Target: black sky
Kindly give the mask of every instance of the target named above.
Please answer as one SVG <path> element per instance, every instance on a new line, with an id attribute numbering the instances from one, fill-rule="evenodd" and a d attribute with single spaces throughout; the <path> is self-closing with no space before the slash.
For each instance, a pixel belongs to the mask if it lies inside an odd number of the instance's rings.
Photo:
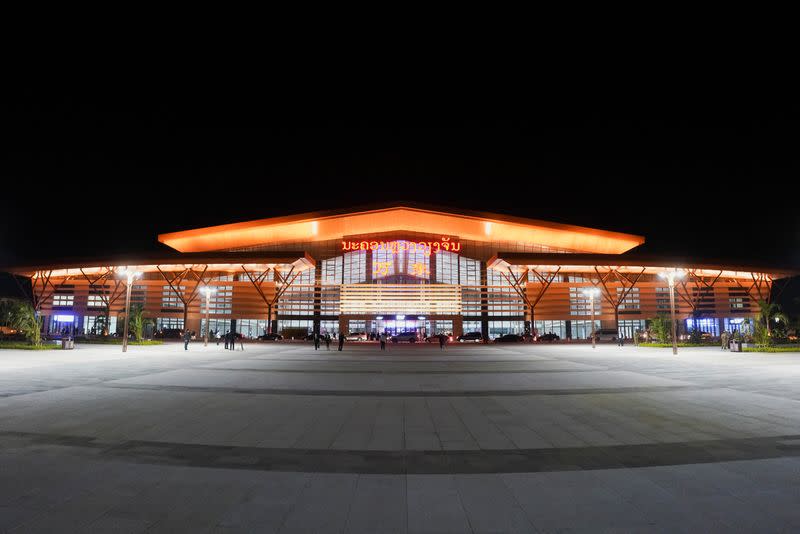
<path id="1" fill-rule="evenodd" d="M 0 265 L 158 249 L 157 233 L 285 214 L 396 200 L 406 200 L 476 209 L 642 234 L 648 239 L 641 252 L 800 267 L 800 217 L 798 213 L 798 117 L 792 106 L 748 107 L 737 101 L 621 101 L 580 106 L 572 100 L 531 103 L 504 102 L 501 94 L 485 101 L 456 100 L 415 103 L 394 99 L 362 101 L 310 101 L 306 95 L 257 102 L 233 92 L 212 96 L 134 94 L 51 98 L 47 94 L 14 101 L 4 123 L 0 233 Z"/>

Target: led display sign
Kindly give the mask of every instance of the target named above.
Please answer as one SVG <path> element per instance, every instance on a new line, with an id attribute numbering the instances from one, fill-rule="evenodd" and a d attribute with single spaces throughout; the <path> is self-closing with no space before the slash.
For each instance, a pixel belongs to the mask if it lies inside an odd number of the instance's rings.
<path id="1" fill-rule="evenodd" d="M 461 249 L 461 244 L 457 241 L 453 241 L 448 237 L 443 236 L 437 241 L 418 241 L 420 242 L 402 240 L 389 242 L 383 241 L 342 241 L 342 250 L 345 251 L 369 250 L 374 251 L 381 250 L 396 254 L 403 252 L 420 252 L 429 255 L 442 251 L 446 251 L 458 253 Z"/>

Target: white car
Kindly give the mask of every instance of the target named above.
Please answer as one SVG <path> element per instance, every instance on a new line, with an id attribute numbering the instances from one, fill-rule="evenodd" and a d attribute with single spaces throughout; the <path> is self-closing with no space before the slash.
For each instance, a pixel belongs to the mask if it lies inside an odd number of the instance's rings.
<path id="1" fill-rule="evenodd" d="M 350 333 L 345 336 L 345 340 L 348 341 L 366 341 L 367 337 L 367 336 L 365 332 L 357 332 L 355 333 Z"/>

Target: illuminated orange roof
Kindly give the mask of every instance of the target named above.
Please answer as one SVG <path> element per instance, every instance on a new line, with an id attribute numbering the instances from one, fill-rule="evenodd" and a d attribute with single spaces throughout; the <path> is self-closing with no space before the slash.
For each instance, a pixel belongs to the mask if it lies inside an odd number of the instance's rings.
<path id="1" fill-rule="evenodd" d="M 635 235 L 516 217 L 462 210 L 442 211 L 414 204 L 405 204 L 351 212 L 339 211 L 308 213 L 287 217 L 279 217 L 176 232 L 159 235 L 159 241 L 181 252 L 201 252 L 232 249 L 265 244 L 277 245 L 307 241 L 311 242 L 341 239 L 346 236 L 402 231 L 439 234 L 477 241 L 514 241 L 548 246 L 554 248 L 579 252 L 619 254 L 644 243 L 644 237 Z"/>

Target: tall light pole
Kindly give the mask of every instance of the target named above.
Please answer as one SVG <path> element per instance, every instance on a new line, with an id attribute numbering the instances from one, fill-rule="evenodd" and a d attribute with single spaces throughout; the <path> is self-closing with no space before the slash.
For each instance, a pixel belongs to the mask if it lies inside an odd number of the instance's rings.
<path id="1" fill-rule="evenodd" d="M 672 335 L 673 355 L 677 355 L 677 344 L 675 310 L 674 288 L 675 280 L 684 277 L 684 272 L 677 269 L 671 269 L 659 273 L 659 276 L 667 280 L 669 285 L 671 316 L 671 321 L 672 325 L 671 329 Z"/>
<path id="2" fill-rule="evenodd" d="M 209 312 L 210 304 L 210 299 L 211 295 L 215 293 L 216 289 L 206 286 L 200 289 L 205 296 L 206 322 L 206 326 L 204 340 L 204 346 L 208 346 L 208 341 L 210 326 Z"/>
<path id="3" fill-rule="evenodd" d="M 589 297 L 591 305 L 591 329 L 592 349 L 596 348 L 595 323 L 595 298 L 599 293 L 599 289 L 595 288 L 587 288 L 583 290 L 583 294 L 588 297 Z"/>
<path id="4" fill-rule="evenodd" d="M 128 336 L 129 322 L 130 304 L 130 300 L 133 280 L 137 277 L 142 274 L 142 273 L 126 267 L 120 271 L 120 273 L 126 275 L 127 279 L 125 313 L 124 331 L 123 336 L 122 352 L 127 352 Z"/>

